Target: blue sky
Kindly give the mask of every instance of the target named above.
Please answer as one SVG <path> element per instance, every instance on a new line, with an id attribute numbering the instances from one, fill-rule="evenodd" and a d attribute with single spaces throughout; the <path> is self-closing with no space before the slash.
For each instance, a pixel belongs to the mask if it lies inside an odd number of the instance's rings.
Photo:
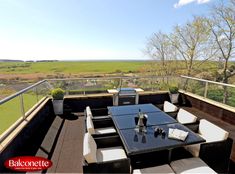
<path id="1" fill-rule="evenodd" d="M 183 24 L 195 15 L 206 15 L 209 11 L 210 6 L 217 0 L 0 0 L 0 59 L 38 60 L 43 59 L 73 60 L 120 59 L 149 59 L 141 52 L 145 47 L 148 38 L 151 34 L 160 30 L 164 32 L 171 32 L 173 26 L 177 24 Z"/>

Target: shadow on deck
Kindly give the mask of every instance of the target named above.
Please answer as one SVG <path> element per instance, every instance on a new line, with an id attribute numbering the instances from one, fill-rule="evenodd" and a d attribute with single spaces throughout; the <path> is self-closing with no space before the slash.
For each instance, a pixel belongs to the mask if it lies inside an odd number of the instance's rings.
<path id="1" fill-rule="evenodd" d="M 27 142 L 22 146 L 18 148 L 13 148 L 18 150 L 15 151 L 17 152 L 13 152 L 14 156 L 40 156 L 48 159 L 52 161 L 53 163 L 52 167 L 47 170 L 42 172 L 55 173 L 82 173 L 82 147 L 84 131 L 84 119 L 83 115 L 75 114 L 71 114 L 63 117 L 58 116 L 54 116 L 48 117 L 44 123 L 35 131 L 34 131 L 32 136 L 30 136 Z M 7 173 L 11 171 L 3 167 L 0 171 L 0 173 Z M 7 159 L 8 157 L 2 157 Z"/>
<path id="2" fill-rule="evenodd" d="M 37 151 L 36 156 L 42 156 L 49 159 L 53 162 L 53 166 L 44 172 L 53 173 L 82 173 L 82 149 L 84 130 L 84 117 L 78 114 L 74 115 L 69 115 L 62 117 L 56 116 L 42 143 Z"/>
<path id="3" fill-rule="evenodd" d="M 45 136 L 35 156 L 41 156 L 51 160 L 53 162 L 53 166 L 44 172 L 53 173 L 82 173 L 82 145 L 83 141 L 82 138 L 84 134 L 84 116 L 77 114 L 73 114 L 62 117 L 56 116 Z M 37 133 L 39 133 L 39 137 L 41 135 L 41 131 Z"/>

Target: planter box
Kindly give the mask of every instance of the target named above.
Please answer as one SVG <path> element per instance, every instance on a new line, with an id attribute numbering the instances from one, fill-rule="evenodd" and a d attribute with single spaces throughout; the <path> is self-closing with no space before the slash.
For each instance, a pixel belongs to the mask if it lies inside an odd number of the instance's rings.
<path id="1" fill-rule="evenodd" d="M 63 113 L 63 100 L 52 100 L 54 111 L 55 114 L 58 115 L 62 115 Z"/>
<path id="2" fill-rule="evenodd" d="M 178 103 L 179 93 L 173 94 L 170 93 L 169 95 L 170 97 L 171 103 L 175 104 Z"/>

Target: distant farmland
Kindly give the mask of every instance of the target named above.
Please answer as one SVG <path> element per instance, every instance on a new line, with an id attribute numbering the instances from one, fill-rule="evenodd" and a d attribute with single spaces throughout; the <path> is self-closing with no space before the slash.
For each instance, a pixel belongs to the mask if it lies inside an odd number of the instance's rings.
<path id="1" fill-rule="evenodd" d="M 23 74 L 42 73 L 46 73 L 50 74 L 57 73 L 108 73 L 121 72 L 138 71 L 140 67 L 147 63 L 144 61 L 90 61 L 92 62 L 86 61 L 82 61 L 80 62 L 1 62 L 0 65 L 0 73 L 3 74 Z"/>
<path id="2" fill-rule="evenodd" d="M 74 62 L 64 61 L 56 61 L 54 62 L 0 62 L 0 80 L 8 81 L 9 82 L 13 80 L 24 82 L 22 81 L 29 82 L 27 81 L 35 82 L 47 78 L 64 78 L 81 77 L 112 74 L 129 73 L 138 73 L 144 65 L 149 64 L 149 61 L 80 61 Z"/>
<path id="3" fill-rule="evenodd" d="M 11 83 L 15 84 L 14 79 L 18 82 L 33 82 L 47 78 L 67 78 L 78 77 L 103 76 L 115 75 L 119 76 L 123 74 L 131 73 L 141 75 L 145 72 L 145 75 L 149 74 L 162 75 L 162 66 L 161 62 L 153 61 L 155 62 L 147 61 L 80 61 L 74 62 L 64 61 L 56 61 L 54 62 L 0 62 L 0 80 L 5 81 L 2 83 Z M 191 76 L 196 76 L 201 73 L 206 73 L 213 77 L 218 70 L 218 62 L 214 61 L 203 62 L 199 61 L 195 61 L 195 65 Z M 181 61 L 178 61 L 173 64 L 175 70 L 174 75 L 179 75 L 186 74 L 185 62 Z M 234 62 L 229 62 L 229 65 L 234 65 Z M 232 77 L 230 82 L 234 82 Z M 203 75 L 199 77 L 205 77 Z"/>

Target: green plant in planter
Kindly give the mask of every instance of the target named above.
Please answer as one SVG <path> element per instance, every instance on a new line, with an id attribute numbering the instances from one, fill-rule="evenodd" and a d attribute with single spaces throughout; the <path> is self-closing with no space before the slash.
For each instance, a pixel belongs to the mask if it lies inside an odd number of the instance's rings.
<path id="1" fill-rule="evenodd" d="M 171 86 L 170 88 L 169 86 L 169 92 L 172 94 L 177 94 L 179 89 L 177 89 L 179 88 L 175 86 Z"/>
<path id="2" fill-rule="evenodd" d="M 52 90 L 51 89 L 51 94 L 53 99 L 56 100 L 63 100 L 64 96 L 64 92 L 65 94 L 64 90 L 63 90 L 60 88 L 56 88 Z"/>
<path id="3" fill-rule="evenodd" d="M 170 96 L 171 103 L 175 103 L 173 104 L 178 103 L 179 94 L 178 91 L 178 87 L 174 86 L 170 86 L 172 87 L 169 87 L 169 92 L 170 92 L 169 96 Z"/>
<path id="4" fill-rule="evenodd" d="M 62 115 L 63 113 L 63 105 L 64 99 L 63 101 L 64 97 L 64 90 L 63 90 L 60 88 L 56 88 L 52 90 L 51 89 L 51 94 L 53 99 L 52 102 L 54 110 L 54 113 L 57 115 Z"/>

